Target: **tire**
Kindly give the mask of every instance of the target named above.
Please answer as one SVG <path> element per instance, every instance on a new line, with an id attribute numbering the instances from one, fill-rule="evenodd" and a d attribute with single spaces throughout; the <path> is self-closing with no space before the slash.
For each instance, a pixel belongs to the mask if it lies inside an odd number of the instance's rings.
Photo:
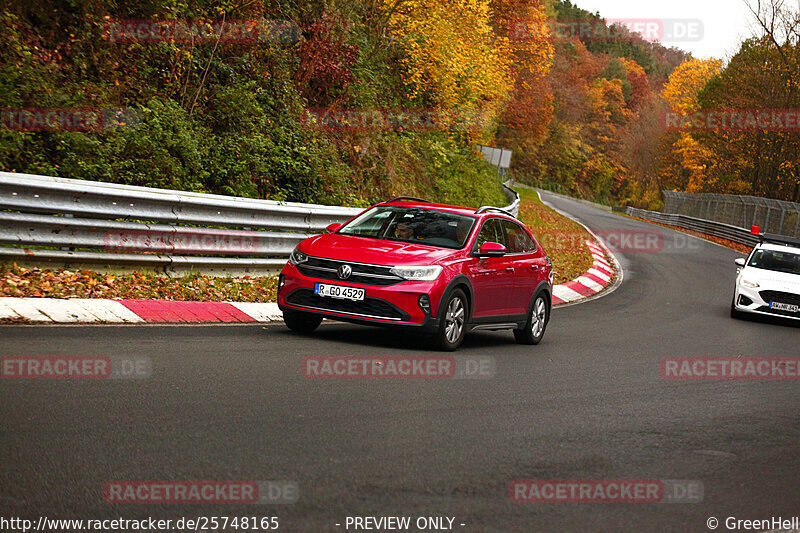
<path id="1" fill-rule="evenodd" d="M 310 313 L 298 311 L 291 311 L 287 310 L 283 313 L 285 325 L 291 330 L 300 333 L 311 333 L 319 326 L 322 320 L 322 316 Z"/>
<path id="2" fill-rule="evenodd" d="M 516 341 L 520 344 L 531 345 L 536 345 L 540 343 L 544 335 L 549 318 L 550 309 L 547 302 L 546 296 L 540 292 L 534 296 L 529 314 L 526 323 L 522 329 L 514 329 L 513 333 Z"/>
<path id="3" fill-rule="evenodd" d="M 460 289 L 455 289 L 441 305 L 439 327 L 435 335 L 434 340 L 435 346 L 444 351 L 454 351 L 459 347 L 463 340 L 466 333 L 468 313 L 467 299 L 464 292 Z"/>

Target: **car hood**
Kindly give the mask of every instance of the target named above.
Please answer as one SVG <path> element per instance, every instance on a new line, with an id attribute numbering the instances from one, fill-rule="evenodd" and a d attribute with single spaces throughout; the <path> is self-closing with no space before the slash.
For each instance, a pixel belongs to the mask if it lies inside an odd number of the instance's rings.
<path id="1" fill-rule="evenodd" d="M 384 265 L 424 265 L 431 264 L 458 251 L 453 249 L 440 248 L 410 243 L 399 242 L 331 233 L 321 235 L 307 239 L 301 243 L 300 250 L 304 253 L 311 256 L 346 261 Z"/>
<path id="2" fill-rule="evenodd" d="M 760 286 L 759 290 L 773 290 L 800 294 L 800 275 L 784 273 L 781 272 L 759 269 L 751 267 L 745 267 L 741 274 L 742 278 L 758 282 Z"/>

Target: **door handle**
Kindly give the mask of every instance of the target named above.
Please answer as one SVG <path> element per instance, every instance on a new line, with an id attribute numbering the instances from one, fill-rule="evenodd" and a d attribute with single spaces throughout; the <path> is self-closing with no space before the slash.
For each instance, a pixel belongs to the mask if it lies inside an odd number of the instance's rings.
<path id="1" fill-rule="evenodd" d="M 515 269 L 512 267 L 508 267 L 507 266 L 506 271 L 510 272 L 514 272 Z"/>

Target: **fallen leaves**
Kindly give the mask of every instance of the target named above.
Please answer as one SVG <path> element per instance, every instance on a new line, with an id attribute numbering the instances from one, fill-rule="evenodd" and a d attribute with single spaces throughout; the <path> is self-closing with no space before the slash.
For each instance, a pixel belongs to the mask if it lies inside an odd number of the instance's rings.
<path id="1" fill-rule="evenodd" d="M 275 301 L 277 281 L 277 276 L 255 277 L 218 277 L 193 274 L 176 277 L 169 277 L 153 273 L 135 272 L 124 274 L 107 274 L 88 270 L 72 271 L 67 270 L 29 269 L 13 264 L 0 268 L 0 296 L 15 297 L 139 299 L 263 302 Z"/>

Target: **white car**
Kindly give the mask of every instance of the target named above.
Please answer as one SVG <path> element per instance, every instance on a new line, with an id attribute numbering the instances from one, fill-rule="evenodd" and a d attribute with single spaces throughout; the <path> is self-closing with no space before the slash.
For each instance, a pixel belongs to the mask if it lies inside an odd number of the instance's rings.
<path id="1" fill-rule="evenodd" d="M 760 241 L 747 258 L 739 258 L 734 261 L 739 268 L 731 310 L 731 318 L 741 318 L 747 313 L 771 316 L 776 316 L 800 320 L 800 239 L 767 234 L 760 236 Z"/>

